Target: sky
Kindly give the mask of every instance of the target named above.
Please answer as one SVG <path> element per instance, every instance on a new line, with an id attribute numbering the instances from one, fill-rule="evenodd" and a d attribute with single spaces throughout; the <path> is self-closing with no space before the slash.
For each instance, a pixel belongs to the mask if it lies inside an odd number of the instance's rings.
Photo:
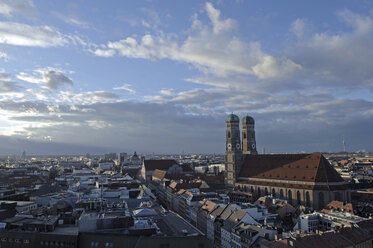
<path id="1" fill-rule="evenodd" d="M 347 151 L 373 150 L 373 1 L 299 1 L 295 0 L 273 1 L 238 0 L 202 1 L 193 0 L 177 1 L 167 0 L 125 1 L 67 0 L 0 0 L 0 155 L 21 154 L 24 149 L 27 154 L 75 154 L 116 152 L 173 154 L 178 153 L 223 153 L 225 148 L 225 119 L 228 114 L 235 113 L 241 118 L 248 114 L 255 119 L 256 137 L 259 153 L 264 148 L 266 153 L 334 152 L 343 151 L 342 139 L 346 140 Z"/>

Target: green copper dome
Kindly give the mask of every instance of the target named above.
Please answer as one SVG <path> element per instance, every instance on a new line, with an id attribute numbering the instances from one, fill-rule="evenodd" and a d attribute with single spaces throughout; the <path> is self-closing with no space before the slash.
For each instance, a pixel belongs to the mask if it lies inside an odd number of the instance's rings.
<path id="1" fill-rule="evenodd" d="M 239 122 L 239 117 L 238 116 L 234 114 L 230 114 L 230 116 L 229 114 L 226 120 L 227 123 L 234 122 Z"/>
<path id="2" fill-rule="evenodd" d="M 253 118 L 250 116 L 245 116 L 242 120 L 242 124 L 255 124 L 254 118 Z"/>

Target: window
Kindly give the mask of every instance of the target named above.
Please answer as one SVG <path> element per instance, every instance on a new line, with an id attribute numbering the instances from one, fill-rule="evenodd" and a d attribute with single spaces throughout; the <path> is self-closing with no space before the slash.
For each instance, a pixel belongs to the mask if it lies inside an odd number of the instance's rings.
<path id="1" fill-rule="evenodd" d="M 301 196 L 300 191 L 297 191 L 297 204 L 300 205 L 301 205 Z"/>
<path id="2" fill-rule="evenodd" d="M 274 187 L 272 190 L 272 197 L 276 198 L 276 193 Z"/>
<path id="3" fill-rule="evenodd" d="M 292 203 L 292 194 L 291 190 L 288 190 L 288 201 L 291 205 Z"/>
<path id="4" fill-rule="evenodd" d="M 280 198 L 284 199 L 282 198 L 284 198 L 283 189 L 280 189 Z"/>
<path id="5" fill-rule="evenodd" d="M 230 131 L 228 131 L 227 136 L 229 139 L 230 137 Z"/>
<path id="6" fill-rule="evenodd" d="M 308 191 L 306 193 L 306 206 L 310 207 L 311 203 L 310 205 L 310 195 Z"/>

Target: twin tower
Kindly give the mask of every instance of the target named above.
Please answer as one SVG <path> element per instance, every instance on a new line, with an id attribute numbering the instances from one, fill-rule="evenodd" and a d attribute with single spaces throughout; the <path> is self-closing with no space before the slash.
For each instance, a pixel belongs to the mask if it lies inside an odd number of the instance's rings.
<path id="1" fill-rule="evenodd" d="M 252 154 L 257 154 L 255 136 L 255 122 L 253 118 L 249 116 L 245 116 L 242 120 L 242 134 L 240 136 L 239 116 L 230 113 L 226 120 L 226 149 L 225 156 L 226 178 L 226 185 L 233 187 L 239 172 L 244 159 L 245 155 Z M 241 141 L 241 137 L 242 135 L 242 143 Z"/>

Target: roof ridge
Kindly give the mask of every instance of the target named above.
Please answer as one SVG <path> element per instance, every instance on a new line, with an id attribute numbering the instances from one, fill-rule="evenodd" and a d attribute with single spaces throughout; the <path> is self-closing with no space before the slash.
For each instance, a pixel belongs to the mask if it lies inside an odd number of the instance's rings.
<path id="1" fill-rule="evenodd" d="M 323 168 L 324 166 L 324 171 L 323 171 L 326 178 L 326 179 L 328 190 L 330 190 L 328 178 L 326 170 L 325 163 L 324 165 Z M 321 155 L 320 158 L 320 162 L 319 162 L 321 165 L 321 161 L 324 161 L 325 158 Z M 318 166 L 320 167 L 320 165 Z"/>

